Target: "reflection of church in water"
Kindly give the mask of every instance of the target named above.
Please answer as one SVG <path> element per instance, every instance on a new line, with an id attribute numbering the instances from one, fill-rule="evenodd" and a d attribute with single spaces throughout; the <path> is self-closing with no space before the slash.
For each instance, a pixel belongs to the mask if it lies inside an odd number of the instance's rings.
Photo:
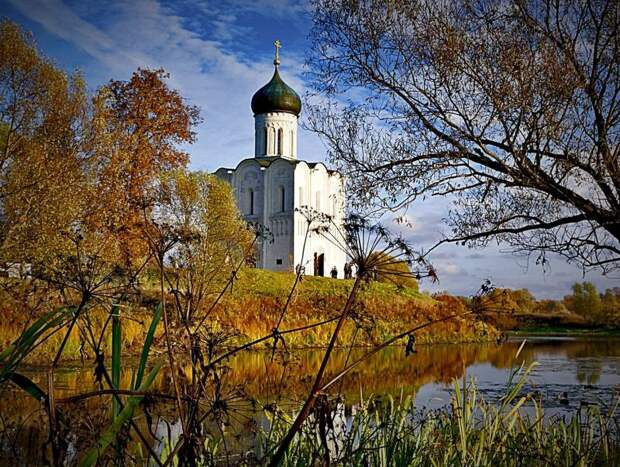
<path id="1" fill-rule="evenodd" d="M 254 94 L 251 104 L 255 122 L 255 156 L 241 161 L 236 168 L 219 168 L 215 175 L 231 183 L 240 210 L 247 221 L 259 223 L 268 227 L 273 236 L 273 242 L 263 241 L 258 250 L 257 267 L 279 271 L 293 271 L 298 264 L 305 267 L 306 274 L 328 275 L 335 267 L 339 277 L 343 277 L 343 268 L 347 259 L 345 253 L 338 247 L 319 234 L 311 233 L 307 238 L 305 251 L 302 251 L 307 227 L 306 218 L 295 208 L 307 207 L 333 216 L 336 225 L 341 225 L 344 215 L 344 185 L 342 176 L 337 172 L 328 170 L 322 162 L 308 162 L 297 158 L 297 142 L 298 120 L 301 110 L 301 101 L 297 93 L 281 80 L 279 73 L 279 42 L 276 41 L 275 71 L 271 80 Z"/>

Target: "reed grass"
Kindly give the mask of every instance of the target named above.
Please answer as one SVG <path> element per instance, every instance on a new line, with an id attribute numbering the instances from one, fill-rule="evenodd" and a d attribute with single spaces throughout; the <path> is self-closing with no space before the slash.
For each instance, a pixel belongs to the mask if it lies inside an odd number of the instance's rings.
<path id="1" fill-rule="evenodd" d="M 130 356 L 137 356 L 144 345 L 144 339 L 153 315 L 152 311 L 139 307 L 122 307 L 120 320 L 122 324 L 121 329 L 121 341 L 123 355 Z M 0 321 L 0 348 L 6 349 L 19 337 L 24 329 L 37 320 L 28 316 L 19 316 L 19 312 L 15 310 L 2 310 L 3 316 L 8 319 Z M 88 360 L 94 357 L 78 327 L 74 327 L 69 336 L 62 357 L 62 361 Z M 27 355 L 23 362 L 41 364 L 49 363 L 54 356 L 64 336 L 62 333 L 57 333 L 48 338 Z M 99 333 L 103 326 L 110 312 L 102 307 L 95 307 L 88 311 L 90 322 L 95 333 Z M 112 354 L 112 335 L 110 334 L 103 349 L 107 356 Z M 158 329 L 156 337 L 162 336 L 163 330 Z"/>
<path id="2" fill-rule="evenodd" d="M 121 345 L 122 333 L 121 329 L 120 310 L 118 304 L 114 304 L 111 311 L 112 317 L 112 365 L 111 372 L 112 384 L 114 389 L 120 389 L 121 357 L 122 350 Z M 120 412 L 120 404 L 118 400 L 114 399 L 113 402 L 113 416 L 115 420 Z"/>
<path id="3" fill-rule="evenodd" d="M 455 380 L 451 406 L 436 411 L 422 411 L 417 408 L 413 399 L 396 400 L 391 397 L 380 399 L 370 397 L 355 407 L 353 415 L 346 417 L 343 403 L 333 405 L 328 424 L 330 428 L 321 427 L 321 418 L 316 412 L 289 446 L 281 465 L 294 467 L 319 465 L 380 466 L 569 466 L 620 465 L 620 445 L 616 415 L 617 404 L 607 410 L 592 406 L 577 411 L 568 419 L 548 416 L 541 402 L 527 394 L 521 394 L 527 372 L 514 384 L 509 384 L 500 402 L 487 402 L 477 390 L 475 383 L 461 384 Z M 270 411 L 269 416 L 272 424 L 270 428 L 260 432 L 255 456 L 259 459 L 269 455 L 278 445 L 290 426 L 291 418 L 284 413 Z"/>

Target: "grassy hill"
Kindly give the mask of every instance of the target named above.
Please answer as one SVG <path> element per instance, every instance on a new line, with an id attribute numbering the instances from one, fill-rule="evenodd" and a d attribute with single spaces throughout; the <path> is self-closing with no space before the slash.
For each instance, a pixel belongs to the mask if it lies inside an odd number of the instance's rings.
<path id="1" fill-rule="evenodd" d="M 418 324 L 465 311 L 462 301 L 450 296 L 432 297 L 414 287 L 405 288 L 382 282 L 372 282 L 363 285 L 351 315 L 340 335 L 339 346 L 377 344 Z M 226 292 L 204 324 L 207 333 L 220 339 L 225 335 L 225 345 L 234 345 L 270 334 L 278 321 L 295 280 L 295 275 L 250 268 L 241 271 L 232 289 Z M 304 276 L 296 288 L 280 326 L 281 331 L 309 325 L 337 317 L 343 309 L 354 281 L 322 277 Z M 494 327 L 470 316 L 439 323 L 416 333 L 417 343 L 452 342 L 467 342 L 498 339 L 499 333 Z M 121 313 L 124 353 L 136 354 L 140 351 L 155 306 L 160 298 L 154 283 L 144 287 L 141 303 L 123 308 Z M 0 349 L 9 345 L 39 315 L 22 313 L 23 305 L 7 296 L 2 301 L 0 328 Z M 320 347 L 327 344 L 335 324 L 331 323 L 286 336 L 286 345 L 290 348 Z M 84 330 L 77 326 L 69 337 L 63 359 L 91 359 L 84 342 Z M 63 332 L 55 334 L 29 357 L 30 363 L 45 362 L 53 356 L 63 337 Z M 89 319 L 97 334 L 106 321 L 110 310 L 95 307 L 88 312 Z M 162 339 L 163 327 L 160 323 L 156 337 L 156 343 Z M 206 301 L 205 310 L 214 302 Z M 172 303 L 173 297 L 169 294 L 168 303 Z M 264 346 L 272 344 L 272 338 Z M 212 300 L 219 294 L 213 293 Z"/>
<path id="2" fill-rule="evenodd" d="M 349 345 L 354 336 L 356 345 L 370 345 L 380 342 L 413 326 L 451 314 L 464 311 L 462 302 L 451 296 L 432 297 L 413 288 L 400 288 L 388 283 L 371 282 L 364 285 L 358 297 L 352 318 L 347 324 L 339 343 Z M 223 326 L 231 327 L 251 339 L 270 333 L 277 322 L 295 280 L 295 275 L 255 269 L 243 270 L 231 294 L 227 294 L 214 313 L 214 321 Z M 291 302 L 280 329 L 289 329 L 328 319 L 337 315 L 343 308 L 353 284 L 354 280 L 334 279 L 323 277 L 305 276 L 295 290 Z M 499 334 L 495 328 L 472 317 L 463 317 L 437 324 L 420 331 L 416 337 L 419 343 L 478 341 L 498 338 Z M 287 344 L 298 347 L 326 345 L 334 325 L 327 325 L 287 337 Z"/>

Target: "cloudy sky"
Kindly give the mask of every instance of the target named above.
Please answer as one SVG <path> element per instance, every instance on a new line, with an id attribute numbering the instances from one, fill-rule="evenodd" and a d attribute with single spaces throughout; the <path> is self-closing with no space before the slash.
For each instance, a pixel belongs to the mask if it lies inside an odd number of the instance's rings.
<path id="1" fill-rule="evenodd" d="M 98 1 L 92 0 L 0 0 L 0 13 L 33 32 L 41 50 L 66 70 L 82 70 L 92 90 L 111 79 L 127 79 L 137 67 L 165 68 L 171 75 L 171 86 L 177 88 L 190 102 L 199 106 L 204 120 L 198 130 L 198 142 L 189 149 L 192 168 L 212 171 L 221 166 L 235 166 L 237 161 L 253 154 L 253 123 L 250 105 L 251 95 L 271 78 L 274 40 L 279 38 L 283 45 L 281 52 L 283 78 L 301 94 L 308 90 L 304 81 L 304 57 L 309 46 L 308 35 L 311 25 L 311 14 L 308 6 L 300 0 L 230 0 L 165 2 L 154 0 Z M 490 278 L 496 286 L 530 289 L 537 297 L 559 298 L 568 293 L 575 281 L 591 280 L 601 289 L 620 285 L 620 276 L 604 277 L 595 273 L 584 275 L 577 267 L 566 264 L 561 258 L 552 257 L 546 272 L 527 259 L 503 253 L 501 245 L 481 250 L 470 250 L 464 247 L 444 246 L 431 257 L 441 277 L 439 285 L 421 284 L 424 290 L 444 290 L 465 295 L 473 293 L 484 279 Z M 427 247 L 440 237 L 448 207 L 446 200 L 431 200 L 411 206 L 407 215 L 413 229 L 396 226 L 416 244 Z M 299 157 L 310 160 L 324 160 L 325 148 L 315 135 L 302 131 L 299 136 Z"/>

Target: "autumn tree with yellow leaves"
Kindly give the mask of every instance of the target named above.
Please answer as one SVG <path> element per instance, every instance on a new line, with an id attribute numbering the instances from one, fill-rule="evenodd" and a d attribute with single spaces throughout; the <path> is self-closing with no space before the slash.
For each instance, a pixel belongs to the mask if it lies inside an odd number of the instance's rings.
<path id="1" fill-rule="evenodd" d="M 2 259 L 10 261 L 31 261 L 36 258 L 49 258 L 49 253 L 61 249 L 66 244 L 62 234 L 79 216 L 82 206 L 83 165 L 86 157 L 83 144 L 88 125 L 88 100 L 83 79 L 78 73 L 67 75 L 39 53 L 32 37 L 13 23 L 4 20 L 0 25 L 0 200 L 2 210 Z"/>
<path id="2" fill-rule="evenodd" d="M 176 240 L 166 259 L 166 282 L 175 298 L 175 307 L 181 320 L 188 324 L 192 322 L 211 294 L 217 294 L 244 262 L 246 257 L 253 252 L 254 236 L 241 216 L 236 206 L 233 192 L 229 184 L 213 175 L 201 172 L 191 172 L 179 169 L 162 174 L 158 188 L 157 215 L 153 216 L 153 222 L 157 222 L 155 234 L 174 236 Z"/>
<path id="3" fill-rule="evenodd" d="M 195 140 L 194 126 L 200 121 L 198 108 L 186 103 L 177 91 L 169 88 L 166 82 L 168 75 L 162 70 L 138 69 L 127 82 L 115 80 L 97 90 L 93 97 L 88 97 L 85 84 L 78 72 L 69 76 L 40 54 L 32 37 L 10 21 L 0 23 L 0 198 L 3 214 L 2 260 L 31 263 L 39 269 L 61 269 L 64 259 L 75 256 L 78 245 L 83 254 L 103 256 L 107 262 L 128 269 L 137 267 L 150 253 L 143 236 L 145 212 L 150 213 L 155 202 L 159 177 L 164 172 L 187 166 L 188 154 L 179 147 Z"/>
<path id="4" fill-rule="evenodd" d="M 189 156 L 179 145 L 193 143 L 195 139 L 194 127 L 199 121 L 199 112 L 197 107 L 187 104 L 176 90 L 169 89 L 165 81 L 169 75 L 162 70 L 137 69 L 129 81 L 113 81 L 99 90 L 93 101 L 94 113 L 94 127 L 97 140 L 93 148 L 93 154 L 97 164 L 93 166 L 93 175 L 91 212 L 88 218 L 91 228 L 107 232 L 116 242 L 116 246 L 128 265 L 147 254 L 147 246 L 143 239 L 144 213 L 150 211 L 156 201 L 158 179 L 162 173 L 186 166 Z"/>

